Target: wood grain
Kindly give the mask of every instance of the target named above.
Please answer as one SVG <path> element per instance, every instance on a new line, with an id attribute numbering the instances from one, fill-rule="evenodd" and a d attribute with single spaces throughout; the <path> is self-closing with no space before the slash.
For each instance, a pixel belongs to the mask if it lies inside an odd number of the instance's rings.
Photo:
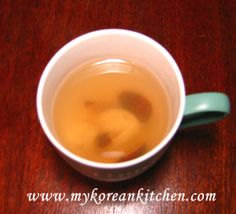
<path id="1" fill-rule="evenodd" d="M 0 0 L 0 102 L 1 106 L 0 119 L 0 213 L 142 213 L 236 213 L 236 190 L 235 186 L 236 176 L 236 147 L 235 140 L 236 114 L 234 106 L 236 102 L 235 90 L 236 80 L 236 4 L 234 0 L 222 1 L 209 0 L 189 1 L 172 0 L 168 1 L 116 0 L 107 1 L 103 0 L 58 1 Z M 146 34 L 159 42 L 170 51 L 178 63 L 183 75 L 188 93 L 204 91 L 222 91 L 229 95 L 232 105 L 232 112 L 229 117 L 217 123 L 179 131 L 173 140 L 172 144 L 161 160 L 152 168 L 140 176 L 131 180 L 114 184 L 98 182 L 87 178 L 74 171 L 59 157 L 44 135 L 37 119 L 35 103 L 36 90 L 39 79 L 46 64 L 56 51 L 72 39 L 86 32 L 106 28 L 121 28 L 133 30 Z M 132 202 L 105 202 L 99 205 L 92 202 L 83 207 L 76 202 L 28 202 L 26 194 L 30 192 L 90 192 L 94 187 L 98 187 L 100 192 L 136 192 L 141 188 L 148 188 L 157 192 L 162 192 L 166 188 L 170 188 L 172 192 L 183 192 L 188 195 L 197 192 L 215 192 L 217 196 L 215 202 L 151 202 L 145 205 Z"/>

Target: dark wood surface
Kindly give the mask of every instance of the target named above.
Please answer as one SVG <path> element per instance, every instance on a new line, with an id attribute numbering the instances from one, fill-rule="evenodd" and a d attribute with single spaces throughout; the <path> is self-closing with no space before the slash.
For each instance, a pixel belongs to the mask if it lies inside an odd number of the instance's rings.
<path id="1" fill-rule="evenodd" d="M 236 191 L 235 186 L 236 178 L 235 174 L 236 168 L 236 114 L 234 106 L 236 102 L 235 93 L 236 87 L 236 2 L 219 0 L 182 1 L 178 0 L 163 1 L 135 0 L 126 1 L 112 0 L 108 1 L 102 0 L 59 1 L 1 0 L 0 5 L 0 142 L 0 213 L 138 213 L 236 213 Z M 187 93 L 206 91 L 222 91 L 229 95 L 232 105 L 232 114 L 222 121 L 209 125 L 182 130 L 177 133 L 168 150 L 156 165 L 140 176 L 131 180 L 114 184 L 98 182 L 85 177 L 76 172 L 61 159 L 50 144 L 43 132 L 37 119 L 35 101 L 37 85 L 43 70 L 49 60 L 57 50 L 72 39 L 87 32 L 106 28 L 121 28 L 133 30 L 146 34 L 159 42 L 170 51 L 179 65 L 185 81 Z M 99 192 L 136 192 L 141 188 L 162 192 L 168 187 L 173 192 L 183 192 L 187 194 L 212 192 L 216 192 L 216 202 L 171 202 L 161 201 L 148 203 L 144 205 L 139 202 L 114 202 L 110 201 L 97 205 L 93 202 L 83 206 L 76 202 L 29 202 L 25 194 L 31 192 L 63 192 L 67 193 L 80 192 L 90 192 L 95 187 L 99 187 Z"/>

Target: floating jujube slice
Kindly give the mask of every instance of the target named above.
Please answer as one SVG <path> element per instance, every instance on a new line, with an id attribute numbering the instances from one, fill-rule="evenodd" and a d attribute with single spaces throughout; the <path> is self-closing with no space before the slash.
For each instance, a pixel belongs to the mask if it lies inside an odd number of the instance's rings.
<path id="1" fill-rule="evenodd" d="M 102 148 L 108 146 L 111 142 L 112 144 L 112 140 L 109 134 L 110 133 L 101 133 L 99 134 L 98 134 L 95 140 L 97 144 L 97 146 L 101 147 Z"/>
<path id="2" fill-rule="evenodd" d="M 150 117 L 152 113 L 152 106 L 149 100 L 142 95 L 135 92 L 127 91 L 123 91 L 123 92 L 119 94 L 119 99 L 122 106 L 123 107 L 131 112 L 142 122 L 143 122 L 147 121 Z"/>
<path id="3" fill-rule="evenodd" d="M 119 149 L 125 146 L 126 143 L 138 133 L 141 127 L 141 125 L 138 119 L 130 112 L 126 110 L 119 108 L 113 108 L 115 109 L 110 109 L 103 112 L 99 115 L 98 121 L 98 125 L 100 132 L 100 133 L 97 138 L 98 144 L 99 144 L 103 147 L 104 146 L 108 146 L 110 150 L 111 149 Z"/>

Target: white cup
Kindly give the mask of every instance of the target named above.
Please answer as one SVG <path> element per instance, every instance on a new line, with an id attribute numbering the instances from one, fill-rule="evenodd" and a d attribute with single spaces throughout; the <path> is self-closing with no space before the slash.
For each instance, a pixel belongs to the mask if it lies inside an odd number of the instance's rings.
<path id="1" fill-rule="evenodd" d="M 118 181 L 128 179 L 138 175 L 153 165 L 161 156 L 166 149 L 180 125 L 183 116 L 185 103 L 185 91 L 182 76 L 176 63 L 166 49 L 152 39 L 142 34 L 132 31 L 117 29 L 107 29 L 93 32 L 80 36 L 67 44 L 56 53 L 47 65 L 43 73 L 38 86 L 37 97 L 37 110 L 40 123 L 46 135 L 52 144 L 63 158 L 67 162 L 78 171 L 85 175 L 98 180 L 105 181 Z M 88 160 L 74 154 L 64 147 L 54 135 L 52 125 L 52 103 L 55 92 L 58 86 L 66 75 L 76 66 L 94 58 L 113 57 L 119 57 L 131 59 L 148 67 L 163 83 L 169 95 L 171 102 L 171 124 L 168 133 L 165 137 L 154 149 L 139 157 L 129 161 L 117 163 L 101 163 Z"/>

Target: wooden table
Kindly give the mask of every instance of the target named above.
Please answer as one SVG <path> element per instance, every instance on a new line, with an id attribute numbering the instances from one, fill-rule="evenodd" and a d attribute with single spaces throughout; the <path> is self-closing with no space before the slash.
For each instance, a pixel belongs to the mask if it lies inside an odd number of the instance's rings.
<path id="1" fill-rule="evenodd" d="M 234 106 L 236 102 L 235 92 L 236 82 L 236 15 L 236 2 L 232 0 L 225 1 L 203 0 L 195 1 L 179 0 L 162 1 L 138 0 L 134 1 L 104 0 L 57 1 L 1 0 L 0 5 L 0 99 L 1 106 L 0 117 L 0 141 L 1 145 L 0 154 L 0 213 L 141 213 L 236 213 L 236 191 L 235 186 L 236 154 L 236 114 Z M 46 64 L 56 51 L 72 39 L 87 32 L 106 28 L 121 28 L 133 30 L 146 34 L 161 43 L 174 57 L 179 65 L 185 80 L 187 93 L 206 91 L 222 91 L 229 95 L 232 105 L 232 112 L 230 116 L 223 120 L 214 124 L 187 129 L 178 132 L 168 150 L 158 163 L 149 170 L 140 176 L 128 181 L 116 183 L 104 183 L 95 181 L 81 175 L 68 166 L 58 155 L 45 136 L 38 122 L 35 103 L 36 91 L 39 79 Z M 171 193 L 184 193 L 188 195 L 195 193 L 216 193 L 216 201 L 187 201 L 153 201 L 144 205 L 140 202 L 119 202 L 105 201 L 98 205 L 93 201 L 82 206 L 77 202 L 64 201 L 60 202 L 29 201 L 26 193 L 90 193 L 96 186 L 99 193 L 119 192 L 119 194 L 132 192 L 137 193 L 140 188 L 148 189 L 157 193 L 169 188 Z"/>

